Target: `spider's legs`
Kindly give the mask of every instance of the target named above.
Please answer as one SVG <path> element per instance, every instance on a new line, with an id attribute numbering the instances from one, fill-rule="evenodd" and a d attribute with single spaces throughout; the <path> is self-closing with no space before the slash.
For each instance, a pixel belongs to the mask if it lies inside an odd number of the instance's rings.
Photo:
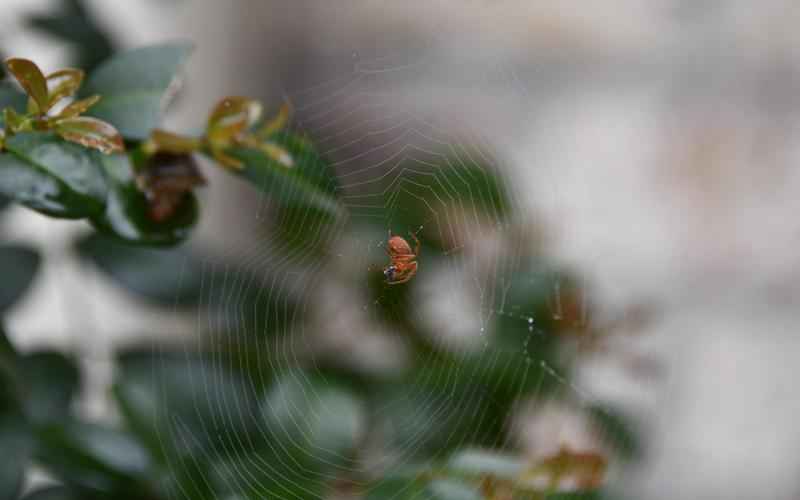
<path id="1" fill-rule="evenodd" d="M 420 247 L 421 246 L 420 241 L 417 236 L 416 233 L 410 232 L 409 232 L 415 241 L 415 248 L 414 253 L 415 255 L 419 255 Z"/>

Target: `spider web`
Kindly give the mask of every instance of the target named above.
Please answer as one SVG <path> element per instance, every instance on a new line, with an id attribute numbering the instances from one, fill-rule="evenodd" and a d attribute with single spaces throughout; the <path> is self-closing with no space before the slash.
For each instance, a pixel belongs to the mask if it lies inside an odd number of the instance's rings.
<path id="1" fill-rule="evenodd" d="M 218 432 L 224 460 L 200 456 L 216 465 L 193 476 L 196 491 L 209 487 L 259 496 L 265 491 L 282 499 L 331 495 L 331 485 L 343 480 L 358 492 L 373 478 L 430 458 L 441 460 L 461 449 L 481 448 L 515 456 L 525 451 L 525 427 L 515 415 L 565 399 L 578 411 L 593 407 L 596 398 L 572 382 L 566 367 L 577 354 L 557 349 L 553 327 L 568 314 L 565 277 L 535 254 L 526 228 L 524 191 L 513 185 L 513 175 L 496 151 L 497 141 L 482 127 L 464 123 L 463 116 L 435 105 L 441 92 L 415 86 L 429 74 L 447 74 L 440 61 L 389 57 L 365 59 L 354 52 L 342 73 L 303 89 L 285 92 L 293 108 L 292 132 L 308 135 L 337 173 L 331 186 L 347 215 L 338 221 L 324 221 L 309 207 L 286 215 L 270 196 L 263 196 L 253 217 L 284 237 L 259 238 L 248 248 L 236 248 L 242 268 L 268 271 L 248 274 L 208 272 L 201 289 L 207 302 L 233 306 L 235 315 L 198 315 L 196 327 L 213 353 L 186 380 L 201 387 L 200 403 L 220 405 L 209 420 L 197 411 L 205 435 Z M 384 248 L 389 232 L 406 237 L 413 232 L 422 240 L 418 274 L 406 285 L 387 286 L 380 270 L 389 262 Z M 499 68 L 463 85 L 461 99 L 468 103 L 499 83 L 521 100 L 526 92 L 513 72 Z M 388 380 L 381 388 L 397 386 L 396 395 L 372 394 L 365 400 L 354 398 L 350 389 L 357 378 Z M 189 449 L 196 444 L 182 416 L 175 415 L 161 437 L 166 442 L 178 439 Z M 250 376 L 234 394 L 220 394 L 222 369 L 234 366 Z M 571 320 L 588 329 L 587 297 L 577 293 Z M 357 453 L 324 440 L 323 432 L 351 436 Z M 194 457 L 168 457 L 174 470 L 192 469 Z M 261 310 L 237 305 L 246 294 L 257 294 Z M 265 334 L 254 341 L 242 325 L 249 322 Z M 192 498 L 196 492 L 180 487 L 174 491 L 176 498 Z M 571 431 L 557 422 L 548 429 L 561 437 Z M 231 430 L 253 419 L 256 428 L 240 433 Z M 255 439 L 269 450 L 268 458 L 256 452 Z M 281 199 L 300 196 L 282 185 Z M 492 200 L 491 180 L 504 198 Z M 545 444 L 550 447 L 569 441 L 563 439 Z"/>

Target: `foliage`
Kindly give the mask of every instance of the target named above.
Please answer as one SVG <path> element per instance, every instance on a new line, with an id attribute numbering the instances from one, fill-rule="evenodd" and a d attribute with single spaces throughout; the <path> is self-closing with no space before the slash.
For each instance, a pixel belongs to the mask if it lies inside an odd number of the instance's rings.
<path id="1" fill-rule="evenodd" d="M 10 58 L 6 66 L 25 93 L 5 82 L 0 87 L 3 135 L 0 163 L 0 202 L 15 203 L 50 217 L 87 220 L 97 231 L 75 241 L 74 251 L 123 289 L 155 307 L 205 313 L 208 327 L 196 350 L 163 346 L 156 349 L 132 348 L 117 354 L 112 394 L 119 414 L 119 425 L 85 421 L 74 410 L 83 377 L 75 358 L 48 349 L 21 354 L 0 330 L 0 446 L 16 458 L 0 472 L 0 498 L 20 498 L 26 468 L 35 463 L 59 483 L 24 494 L 26 500 L 214 498 L 320 498 L 353 484 L 356 495 L 368 498 L 480 498 L 585 499 L 608 498 L 602 490 L 608 457 L 569 449 L 532 464 L 508 455 L 509 415 L 524 398 L 555 397 L 552 370 L 568 375 L 570 365 L 560 357 L 559 324 L 546 319 L 552 285 L 563 277 L 546 266 L 523 265 L 504 271 L 502 282 L 488 284 L 491 335 L 480 352 L 458 351 L 441 346 L 413 312 L 412 283 L 388 288 L 381 275 L 366 268 L 354 278 L 365 284 L 378 317 L 408 341 L 412 363 L 399 374 L 366 374 L 339 361 L 338 353 L 291 357 L 278 349 L 294 342 L 309 322 L 304 295 L 328 275 L 314 272 L 310 286 L 278 272 L 261 274 L 246 264 L 206 255 L 186 242 L 201 213 L 196 190 L 208 183 L 196 159 L 201 156 L 260 191 L 275 209 L 274 234 L 284 258 L 302 254 L 323 262 L 331 256 L 336 232 L 377 231 L 351 222 L 334 169 L 307 134 L 292 124 L 288 103 L 264 120 L 260 103 L 242 96 L 225 97 L 212 107 L 202 135 L 194 136 L 159 129 L 163 107 L 175 93 L 178 73 L 192 50 L 188 43 L 174 43 L 129 51 L 98 63 L 85 80 L 82 70 L 66 69 L 45 75 L 32 61 Z M 428 187 L 420 199 L 390 199 L 380 217 L 410 229 L 418 226 L 433 203 L 477 211 L 491 220 L 509 221 L 514 214 L 501 178 L 467 154 L 442 154 L 430 172 L 410 172 L 412 180 Z M 23 245 L 0 245 L 0 316 L 30 289 L 41 261 L 37 252 Z M 600 406 L 591 412 L 624 456 L 641 452 L 625 420 Z M 433 234 L 423 240 L 424 265 L 432 269 L 450 264 L 445 241 Z M 66 2 L 75 18 L 38 18 L 37 24 L 65 35 L 83 16 L 80 2 Z M 368 444 L 377 434 L 387 455 L 402 458 L 386 467 L 364 467 Z M 564 476 L 578 477 L 579 493 L 562 493 L 557 484 Z M 503 310 L 511 302 L 537 318 L 536 334 L 520 312 Z M 388 196 L 408 196 L 401 190 Z"/>

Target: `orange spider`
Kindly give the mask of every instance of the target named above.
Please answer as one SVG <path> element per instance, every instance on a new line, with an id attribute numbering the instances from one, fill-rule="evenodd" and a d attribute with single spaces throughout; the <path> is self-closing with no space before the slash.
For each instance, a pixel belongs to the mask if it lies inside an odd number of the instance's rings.
<path id="1" fill-rule="evenodd" d="M 384 268 L 383 272 L 389 285 L 401 284 L 407 282 L 416 274 L 418 267 L 416 260 L 420 250 L 420 241 L 414 233 L 410 233 L 416 242 L 416 246 L 413 252 L 408 242 L 402 236 L 392 236 L 390 231 L 386 249 L 391 260 L 390 265 Z"/>

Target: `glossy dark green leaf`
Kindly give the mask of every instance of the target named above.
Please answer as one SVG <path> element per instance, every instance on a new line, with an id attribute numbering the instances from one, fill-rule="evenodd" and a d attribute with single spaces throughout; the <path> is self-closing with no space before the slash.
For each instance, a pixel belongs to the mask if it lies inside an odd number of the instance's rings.
<path id="1" fill-rule="evenodd" d="M 12 418 L 5 418 L 0 415 L 0 448 L 6 461 L 0 469 L 0 499 L 15 499 L 21 491 L 25 470 L 28 465 L 34 449 L 34 443 L 26 427 L 20 420 Z"/>
<path id="2" fill-rule="evenodd" d="M 29 288 L 39 268 L 41 259 L 37 251 L 31 248 L 19 245 L 0 245 L 0 276 L 2 276 L 3 285 L 0 289 L 0 314 L 4 313 L 22 297 Z"/>
<path id="3" fill-rule="evenodd" d="M 76 242 L 76 248 L 80 256 L 92 262 L 124 288 L 154 303 L 169 306 L 194 306 L 200 301 L 203 291 L 203 267 L 194 255 L 184 246 L 169 248 L 149 248 L 128 245 L 99 233 L 95 233 L 87 236 Z"/>
<path id="4" fill-rule="evenodd" d="M 183 200 L 168 220 L 159 222 L 153 221 L 149 215 L 148 200 L 136 185 L 133 165 L 128 155 L 119 154 L 115 155 L 100 155 L 109 188 L 107 201 L 104 213 L 91 218 L 92 223 L 98 230 L 122 240 L 145 245 L 175 245 L 188 237 L 198 218 L 199 208 L 194 194 L 187 193 Z"/>
<path id="5" fill-rule="evenodd" d="M 63 482 L 86 491 L 109 495 L 123 499 L 145 498 L 149 496 L 143 480 L 151 466 L 149 457 L 145 449 L 127 433 L 106 426 L 69 420 L 57 424 L 53 424 L 37 429 L 38 448 L 36 452 L 36 460 L 50 472 Z"/>
<path id="6" fill-rule="evenodd" d="M 24 496 L 21 500 L 83 500 L 85 496 L 80 493 L 63 486 L 50 486 L 32 491 Z"/>
<path id="7" fill-rule="evenodd" d="M 334 217 L 343 216 L 343 210 L 337 199 L 338 185 L 333 169 L 317 152 L 308 139 L 294 134 L 282 133 L 274 136 L 274 142 L 290 153 L 294 166 L 287 167 L 258 149 L 236 148 L 230 150 L 229 154 L 243 163 L 243 169 L 231 171 L 245 178 L 280 206 L 291 205 L 304 205 L 329 214 Z"/>
<path id="8" fill-rule="evenodd" d="M 165 461 L 172 457 L 184 457 L 196 454 L 206 454 L 230 448 L 241 448 L 246 437 L 253 429 L 256 397 L 240 377 L 212 356 L 180 352 L 137 351 L 124 352 L 119 358 L 119 372 L 113 391 L 127 424 L 152 453 Z"/>
<path id="9" fill-rule="evenodd" d="M 77 145 L 66 142 L 52 134 L 36 133 L 26 133 L 13 136 L 6 141 L 7 152 L 0 155 L 0 193 L 28 207 L 51 216 L 66 218 L 80 218 L 102 213 L 108 188 L 98 158 L 100 154 Z"/>
<path id="10" fill-rule="evenodd" d="M 84 97 L 94 94 L 100 94 L 104 98 L 89 111 L 90 115 L 113 124 L 126 139 L 145 140 L 152 130 L 159 125 L 165 102 L 178 73 L 192 51 L 192 45 L 187 43 L 174 43 L 154 46 L 137 49 L 116 55 L 99 66 L 90 76 L 81 93 Z"/>

